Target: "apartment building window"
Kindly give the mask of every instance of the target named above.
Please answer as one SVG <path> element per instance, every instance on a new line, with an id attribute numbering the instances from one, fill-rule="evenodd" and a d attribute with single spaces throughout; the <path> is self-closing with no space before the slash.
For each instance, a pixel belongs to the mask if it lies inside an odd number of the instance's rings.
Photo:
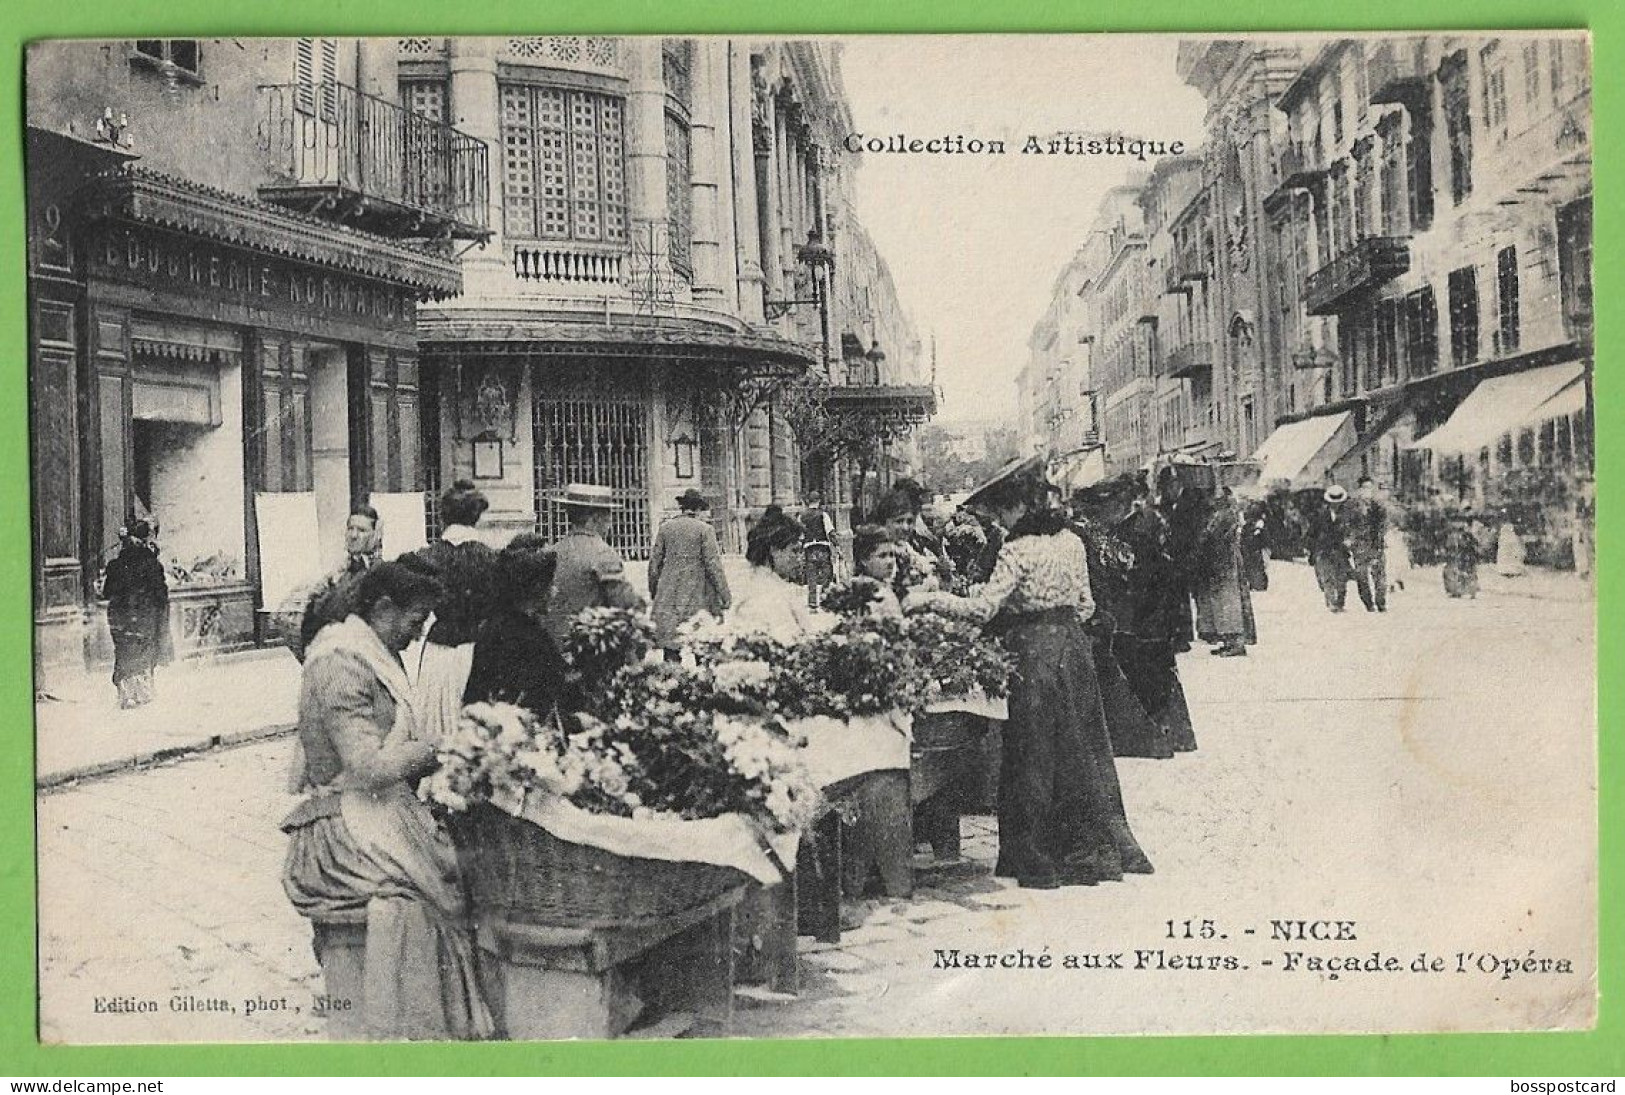
<path id="1" fill-rule="evenodd" d="M 1334 150 L 1340 151 L 1344 138 L 1343 115 L 1343 85 L 1341 69 L 1334 71 L 1330 84 L 1332 123 Z"/>
<path id="2" fill-rule="evenodd" d="M 1516 353 L 1520 340 L 1520 291 L 1516 247 L 1506 247 L 1497 252 L 1497 291 L 1498 309 L 1497 354 L 1502 355 Z"/>
<path id="3" fill-rule="evenodd" d="M 1408 132 L 1405 139 L 1407 205 L 1411 232 L 1425 231 L 1431 223 L 1434 207 L 1432 165 L 1432 118 L 1425 106 L 1416 113 L 1409 115 Z"/>
<path id="4" fill-rule="evenodd" d="M 1405 236 L 1405 217 L 1406 205 L 1404 193 L 1406 175 L 1403 134 L 1398 113 L 1386 116 L 1377 128 L 1381 145 L 1380 192 L 1382 234 L 1389 236 Z"/>
<path id="5" fill-rule="evenodd" d="M 1404 300 L 1405 350 L 1407 376 L 1414 377 L 1431 375 L 1436 369 L 1438 358 L 1438 315 L 1432 286 L 1426 286 L 1407 295 Z"/>
<path id="6" fill-rule="evenodd" d="M 1329 174 L 1326 185 L 1326 204 L 1321 260 L 1322 265 L 1330 262 L 1340 253 L 1345 243 L 1346 233 L 1343 226 L 1346 213 L 1345 208 L 1347 199 L 1345 190 L 1346 166 L 1340 161 Z"/>
<path id="7" fill-rule="evenodd" d="M 1524 104 L 1533 104 L 1538 100 L 1541 89 L 1539 62 L 1539 43 L 1531 41 L 1524 44 L 1522 53 L 1524 72 Z"/>
<path id="8" fill-rule="evenodd" d="M 1589 341 L 1593 338 L 1593 303 L 1592 270 L 1593 234 L 1592 202 L 1589 196 L 1559 208 L 1557 215 L 1559 286 L 1565 330 L 1571 340 Z"/>
<path id="9" fill-rule="evenodd" d="M 295 41 L 294 69 L 295 89 L 295 109 L 309 115 L 316 115 L 326 121 L 336 121 L 338 94 L 338 40 L 329 38 L 300 38 Z"/>
<path id="10" fill-rule="evenodd" d="M 1374 234 L 1371 214 L 1375 185 L 1375 158 L 1371 139 L 1366 139 L 1356 144 L 1354 152 L 1355 160 L 1355 169 L 1353 181 L 1352 220 L 1352 240 L 1357 241 Z"/>
<path id="11" fill-rule="evenodd" d="M 1370 386 L 1377 388 L 1398 384 L 1401 328 L 1403 321 L 1401 299 L 1388 298 L 1378 302 L 1374 318 L 1374 381 Z"/>
<path id="12" fill-rule="evenodd" d="M 1471 106 L 1468 88 L 1468 77 L 1465 51 L 1458 51 L 1445 59 L 1439 70 L 1439 78 L 1441 83 L 1446 134 L 1450 157 L 1451 187 L 1453 201 L 1458 205 L 1472 193 L 1472 156 Z"/>
<path id="13" fill-rule="evenodd" d="M 1499 42 L 1492 42 L 1480 50 L 1482 78 L 1483 115 L 1486 131 L 1503 140 L 1507 134 L 1507 108 L 1505 58 L 1501 52 Z"/>
<path id="14" fill-rule="evenodd" d="M 620 244 L 627 240 L 624 102 L 620 97 L 573 89 L 511 82 L 500 86 L 503 175 L 504 232 L 511 238 L 563 240 Z"/>
<path id="15" fill-rule="evenodd" d="M 1452 271 L 1448 277 L 1448 298 L 1451 336 L 1451 352 L 1452 364 L 1459 367 L 1477 359 L 1479 355 L 1479 306 L 1475 267 L 1469 266 Z"/>
<path id="16" fill-rule="evenodd" d="M 1355 313 L 1348 313 L 1338 325 L 1338 334 L 1340 365 L 1340 393 L 1345 398 L 1354 396 L 1358 388 L 1359 358 L 1358 349 L 1358 336 L 1359 332 Z"/>
<path id="17" fill-rule="evenodd" d="M 411 112 L 436 123 L 446 123 L 449 117 L 447 80 L 441 79 L 405 79 L 400 82 L 400 95 L 403 105 Z"/>
<path id="18" fill-rule="evenodd" d="M 135 40 L 132 61 L 170 70 L 182 75 L 201 78 L 201 45 L 199 40 Z"/>
<path id="19" fill-rule="evenodd" d="M 663 48 L 663 75 L 667 98 L 665 117 L 666 189 L 668 217 L 668 253 L 673 268 L 686 275 L 692 275 L 692 137 L 691 132 L 693 43 L 686 39 L 667 39 Z"/>

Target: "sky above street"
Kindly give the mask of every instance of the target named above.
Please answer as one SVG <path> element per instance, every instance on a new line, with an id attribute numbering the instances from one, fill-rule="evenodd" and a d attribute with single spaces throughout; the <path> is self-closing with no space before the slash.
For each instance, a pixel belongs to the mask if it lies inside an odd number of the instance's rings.
<path id="1" fill-rule="evenodd" d="M 856 130 L 867 138 L 962 136 L 1007 142 L 1005 155 L 864 153 L 857 171 L 855 198 L 858 214 L 891 267 L 902 302 L 919 329 L 928 363 L 932 336 L 936 338 L 942 402 L 937 421 L 1014 419 L 1016 376 L 1028 356 L 1027 339 L 1046 308 L 1056 275 L 1083 241 L 1105 192 L 1151 166 L 1126 157 L 1024 155 L 1019 152 L 1029 133 L 1045 138 L 1057 132 L 1111 133 L 1196 146 L 1201 142 L 1205 101 L 1175 74 L 1177 36 L 1030 36 L 846 38 L 842 68 Z"/>

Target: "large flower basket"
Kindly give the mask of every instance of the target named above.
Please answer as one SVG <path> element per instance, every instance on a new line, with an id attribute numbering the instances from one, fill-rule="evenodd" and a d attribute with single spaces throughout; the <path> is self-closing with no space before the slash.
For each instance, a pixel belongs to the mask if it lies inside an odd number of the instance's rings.
<path id="1" fill-rule="evenodd" d="M 484 802 L 453 818 L 451 829 L 476 914 L 494 916 L 509 923 L 569 928 L 626 928 L 650 924 L 706 904 L 728 892 L 756 881 L 773 881 L 781 872 L 779 854 L 738 816 L 697 821 L 644 821 L 585 813 L 558 800 L 527 804 L 519 817 Z M 788 844 L 792 863 L 795 834 L 774 839 L 774 845 Z M 549 829 L 573 830 L 583 839 L 568 839 Z M 689 853 L 697 858 L 672 858 Z"/>

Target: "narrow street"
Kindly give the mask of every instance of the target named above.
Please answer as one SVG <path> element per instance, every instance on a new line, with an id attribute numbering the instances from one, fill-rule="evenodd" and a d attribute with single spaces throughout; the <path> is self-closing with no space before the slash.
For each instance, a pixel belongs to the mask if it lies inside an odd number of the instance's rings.
<path id="1" fill-rule="evenodd" d="M 925 875 L 914 900 L 879 906 L 835 948 L 804 940 L 804 984 L 798 998 L 741 993 L 735 1031 L 742 1036 L 1491 1029 L 1578 1022 L 1593 1009 L 1595 817 L 1592 600 L 1574 576 L 1535 573 L 1509 584 L 1488 573 L 1477 601 L 1448 601 L 1435 571 L 1417 572 L 1386 615 L 1326 612 L 1306 566 L 1273 563 L 1271 590 L 1255 597 L 1262 640 L 1247 659 L 1214 659 L 1199 649 L 1180 660 L 1201 751 L 1167 761 L 1120 761 L 1130 820 L 1158 873 L 1096 888 L 1024 892 L 989 877 L 996 838 L 992 818 L 965 819 L 967 866 Z M 48 792 L 39 797 L 40 905 L 53 911 L 41 934 L 42 1036 L 47 1043 L 320 1039 L 310 1002 L 321 987 L 307 928 L 280 892 L 288 740 L 281 738 Z M 1325 974 L 1287 968 L 1286 951 L 1364 958 L 1375 951 L 1410 965 L 1420 952 L 1450 960 L 1450 972 Z M 1135 956 L 1136 949 L 1173 955 L 1234 956 L 1239 969 L 1060 969 L 1062 954 Z M 1457 952 L 1570 959 L 1576 973 L 1454 973 Z M 1052 956 L 1052 969 L 935 968 L 951 950 Z M 1270 941 L 1271 920 L 1353 920 L 1343 943 Z M 1317 1018 L 1328 991 L 1345 995 L 1335 1029 Z M 1184 921 L 1214 920 L 1214 939 L 1184 939 Z M 156 1001 L 156 1012 L 125 1013 L 119 998 Z"/>

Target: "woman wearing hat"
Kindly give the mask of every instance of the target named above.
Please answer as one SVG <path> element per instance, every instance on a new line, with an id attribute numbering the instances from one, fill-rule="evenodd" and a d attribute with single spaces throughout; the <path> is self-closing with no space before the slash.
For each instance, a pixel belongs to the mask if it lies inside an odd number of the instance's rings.
<path id="1" fill-rule="evenodd" d="M 678 628 L 699 613 L 719 616 L 731 606 L 731 594 L 722 566 L 717 535 L 705 516 L 710 504 L 698 491 L 691 488 L 678 499 L 680 515 L 663 522 L 653 543 L 648 572 L 648 579 L 657 644 L 665 649 L 667 661 L 676 661 Z"/>
<path id="2" fill-rule="evenodd" d="M 121 532 L 121 552 L 106 566 L 102 592 L 107 601 L 107 618 L 114 648 L 113 679 L 121 708 L 128 709 L 143 706 L 153 700 L 155 667 L 169 657 L 171 646 L 168 585 L 164 567 L 151 540 L 153 533 L 148 521 L 137 519 Z"/>
<path id="3" fill-rule="evenodd" d="M 1094 613 L 1086 547 L 1067 527 L 1066 513 L 1046 508 L 1048 488 L 1036 457 L 1010 465 L 972 496 L 1011 531 L 987 583 L 967 598 L 941 592 L 912 594 L 904 604 L 905 611 L 931 610 L 982 621 L 1001 636 L 1017 660 L 1009 700 L 1000 786 L 998 874 L 1027 888 L 1050 889 L 1064 884 L 1087 885 L 1153 869 L 1128 826 L 1084 620 Z"/>

